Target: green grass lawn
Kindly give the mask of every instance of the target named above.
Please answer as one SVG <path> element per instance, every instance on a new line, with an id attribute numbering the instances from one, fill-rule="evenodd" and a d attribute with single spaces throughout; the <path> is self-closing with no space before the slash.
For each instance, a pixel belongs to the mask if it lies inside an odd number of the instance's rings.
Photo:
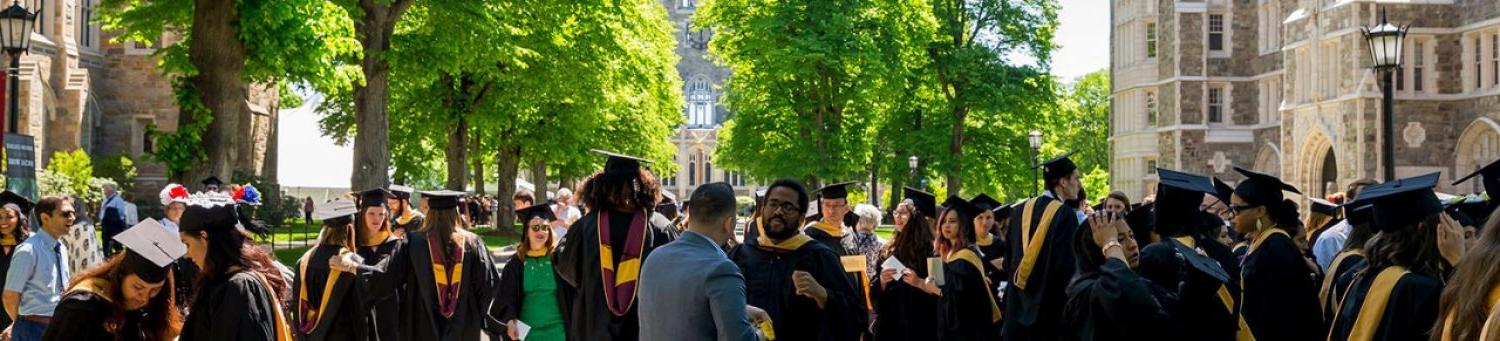
<path id="1" fill-rule="evenodd" d="M 276 249 L 273 252 L 277 260 L 283 264 L 295 269 L 298 259 L 311 247 L 294 247 L 296 248 Z"/>
<path id="2" fill-rule="evenodd" d="M 881 238 L 886 240 L 890 240 L 894 232 L 894 227 L 890 225 L 882 225 L 877 227 L 875 231 L 877 235 Z"/>
<path id="3" fill-rule="evenodd" d="M 311 246 L 303 246 L 304 240 L 310 245 L 312 239 L 316 239 L 316 231 L 309 234 L 303 234 L 300 226 L 275 230 L 277 248 L 273 252 L 277 260 L 288 266 L 294 266 L 298 260 Z M 471 231 L 480 236 L 490 251 L 497 251 L 504 247 L 517 243 L 519 239 L 513 236 L 505 236 L 497 235 L 495 230 L 484 228 Z M 269 245 L 270 238 L 258 239 L 256 242 Z M 289 239 L 292 246 L 287 246 Z"/>

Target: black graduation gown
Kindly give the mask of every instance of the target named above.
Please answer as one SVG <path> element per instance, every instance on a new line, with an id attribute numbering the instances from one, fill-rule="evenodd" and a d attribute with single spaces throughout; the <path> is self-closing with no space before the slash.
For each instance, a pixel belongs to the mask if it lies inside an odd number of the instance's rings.
<path id="1" fill-rule="evenodd" d="M 1284 234 L 1277 233 L 1270 236 L 1257 248 L 1245 256 L 1242 268 L 1242 300 L 1238 301 L 1239 310 L 1257 340 L 1308 340 L 1319 339 L 1324 328 L 1317 297 L 1318 286 L 1300 251 L 1291 238 Z"/>
<path id="2" fill-rule="evenodd" d="M 399 223 L 399 217 L 392 220 L 392 230 L 402 230 L 406 232 L 410 232 L 419 230 L 425 220 L 425 216 L 417 215 L 405 224 Z"/>
<path id="3" fill-rule="evenodd" d="M 429 245 L 427 232 L 408 231 L 405 255 L 411 268 L 407 277 L 407 287 L 402 293 L 400 340 L 442 340 L 447 341 L 464 340 L 468 341 L 479 340 L 482 333 L 498 333 L 498 327 L 488 314 L 498 282 L 498 275 L 491 257 L 482 240 L 475 234 L 459 229 L 455 234 L 464 236 L 461 282 L 455 310 L 451 317 L 443 317 L 438 299 Z"/>
<path id="4" fill-rule="evenodd" d="M 1357 274 L 1365 270 L 1367 266 L 1367 259 L 1361 254 L 1350 254 L 1340 263 L 1336 269 L 1332 269 L 1325 276 L 1331 277 L 1333 281 L 1328 288 L 1326 298 L 1322 303 L 1325 308 L 1323 312 L 1324 320 L 1330 322 L 1335 321 L 1337 309 L 1342 304 L 1350 285 L 1357 278 Z"/>
<path id="5" fill-rule="evenodd" d="M 911 286 L 900 280 L 894 280 L 884 286 L 879 285 L 879 275 L 873 275 L 871 286 L 873 300 L 877 317 L 874 322 L 874 340 L 919 340 L 931 338 L 937 335 L 937 320 L 934 314 L 937 310 L 938 297 Z M 928 274 L 925 268 L 925 259 L 902 261 L 903 264 L 909 264 L 909 268 L 921 278 L 926 278 Z"/>
<path id="6" fill-rule="evenodd" d="M 980 253 L 980 257 L 983 262 L 986 277 L 990 279 L 992 286 L 998 286 L 998 282 L 1004 280 L 1008 280 L 1010 277 L 1009 271 L 1003 270 L 994 266 L 992 260 L 1004 258 L 1008 251 L 1009 245 L 998 236 L 991 234 L 990 245 L 981 245 L 975 244 Z"/>
<path id="7" fill-rule="evenodd" d="M 368 340 L 367 334 L 372 330 L 366 329 L 366 310 L 355 290 L 356 282 L 354 274 L 342 273 L 334 284 L 326 303 L 312 330 L 308 331 L 302 330 L 303 312 L 300 308 L 303 297 L 301 287 L 305 284 L 307 301 L 315 310 L 323 305 L 324 291 L 332 271 L 329 267 L 328 260 L 340 252 L 341 247 L 328 245 L 319 245 L 301 262 L 293 270 L 298 272 L 298 276 L 293 280 L 291 288 L 292 293 L 291 308 L 293 335 L 300 340 Z"/>
<path id="8" fill-rule="evenodd" d="M 525 296 L 524 285 L 525 262 L 519 257 L 512 257 L 505 265 L 499 278 L 500 282 L 495 295 L 495 300 L 491 307 L 490 314 L 498 323 L 501 331 L 499 335 L 504 339 L 508 340 L 505 322 L 519 319 Z M 560 305 L 563 300 L 563 296 L 560 291 L 554 293 Z M 553 279 L 557 281 L 554 271 Z M 559 307 L 559 311 L 563 311 L 562 307 Z"/>
<path id="9" fill-rule="evenodd" d="M 1081 271 L 1067 289 L 1069 298 L 1066 304 L 1063 322 L 1068 328 L 1068 332 L 1058 335 L 1065 340 L 1200 340 L 1200 338 L 1180 338 L 1174 335 L 1175 327 L 1164 300 L 1159 296 L 1160 290 L 1155 284 L 1132 271 L 1124 261 L 1110 258 L 1095 271 Z"/>
<path id="10" fill-rule="evenodd" d="M 356 252 L 363 260 L 364 269 L 383 264 L 389 264 L 385 269 L 384 277 L 362 277 L 356 291 L 362 300 L 365 329 L 375 331 L 367 336 L 367 340 L 398 340 L 402 329 L 400 313 L 404 296 L 399 293 L 405 292 L 410 286 L 406 280 L 411 267 L 405 252 L 406 240 L 392 236 L 382 243 L 372 246 L 359 246 Z"/>
<path id="11" fill-rule="evenodd" d="M 180 340 L 238 341 L 243 340 L 274 340 L 277 336 L 275 315 L 277 302 L 275 296 L 253 271 L 243 270 L 231 274 L 208 280 L 201 287 L 186 318 Z"/>
<path id="12" fill-rule="evenodd" d="M 867 317 L 862 299 L 844 274 L 837 254 L 822 243 L 810 241 L 793 251 L 770 251 L 757 246 L 755 241 L 735 247 L 728 256 L 740 269 L 746 280 L 747 303 L 765 310 L 772 320 L 774 332 L 778 340 L 790 341 L 801 340 L 857 340 L 864 329 Z M 824 307 L 820 309 L 812 299 L 796 294 L 792 274 L 798 270 L 808 272 L 828 292 Z"/>
<path id="13" fill-rule="evenodd" d="M 1178 338 L 1198 340 L 1234 340 L 1238 329 L 1238 319 L 1233 310 L 1233 306 L 1226 306 L 1219 295 L 1219 290 L 1222 286 L 1233 295 L 1238 293 L 1237 288 L 1233 288 L 1233 283 L 1221 282 L 1193 267 L 1180 255 L 1178 247 L 1179 242 L 1171 238 L 1165 238 L 1141 250 L 1138 274 L 1165 290 L 1173 293 L 1179 300 L 1175 306 L 1167 309 L 1171 313 Z M 1201 246 L 1203 241 L 1194 241 Z"/>
<path id="14" fill-rule="evenodd" d="M 16 244 L 11 246 L 0 247 L 0 274 L 8 273 Z M 0 314 L 0 329 L 2 329 L 10 326 L 13 321 L 9 316 L 9 314 Z M 4 275 L 0 275 L 0 287 L 4 286 L 6 280 Z M 18 244 L 24 240 L 17 240 Z"/>
<path id="15" fill-rule="evenodd" d="M 1432 329 L 1439 317 L 1439 303 L 1444 284 L 1442 280 L 1415 273 L 1409 273 L 1397 280 L 1391 292 L 1378 325 L 1374 331 L 1372 340 L 1426 340 L 1430 338 Z M 1330 338 L 1334 340 L 1343 340 L 1348 338 L 1360 313 L 1365 300 L 1368 296 L 1379 270 L 1372 269 L 1357 274 L 1340 310 L 1338 319 L 1333 323 Z"/>
<path id="16" fill-rule="evenodd" d="M 1031 216 L 1025 217 L 1024 206 L 1016 208 L 1016 215 L 1008 229 L 1009 252 L 1004 265 L 1012 273 L 1011 284 L 1006 287 L 1004 297 L 1003 339 L 1008 341 L 1051 340 L 1062 332 L 1061 320 L 1063 307 L 1067 299 L 1065 290 L 1075 271 L 1074 257 L 1071 244 L 1080 222 L 1072 209 L 1065 206 L 1059 207 L 1051 220 L 1045 243 L 1036 258 L 1023 291 L 1015 282 L 1024 253 L 1022 233 L 1030 234 L 1038 228 L 1046 207 L 1052 203 L 1063 204 L 1060 200 L 1048 197 L 1037 197 Z M 1029 224 L 1030 229 L 1025 229 L 1027 221 L 1039 223 Z"/>
<path id="17" fill-rule="evenodd" d="M 945 283 L 940 288 L 943 294 L 938 300 L 937 322 L 939 326 L 937 340 L 993 340 L 999 336 L 998 326 L 993 319 L 991 305 L 994 300 L 992 292 L 984 277 L 984 270 L 962 259 L 952 259 L 943 264 Z M 969 250 L 977 256 L 979 251 L 971 246 Z"/>
<path id="18" fill-rule="evenodd" d="M 114 305 L 104 298 L 88 291 L 71 291 L 63 296 L 54 311 L 52 322 L 41 339 L 45 341 L 104 340 L 114 340 L 118 334 L 119 340 L 128 341 L 147 340 L 146 334 L 140 329 L 143 313 L 139 311 L 125 312 L 125 321 L 121 324 L 118 333 L 113 333 L 105 328 L 106 319 L 113 313 Z"/>
<path id="19" fill-rule="evenodd" d="M 593 210 L 573 223 L 559 243 L 552 260 L 560 280 L 557 290 L 562 293 L 567 334 L 568 340 L 637 340 L 639 332 L 637 306 L 633 303 L 624 315 L 616 317 L 607 305 L 604 291 L 599 252 L 599 215 L 602 210 Z M 669 226 L 653 224 L 647 214 L 643 251 L 640 258 L 643 262 L 655 249 L 672 241 L 672 233 Z M 612 217 L 617 233 L 612 233 L 610 237 L 625 237 L 629 222 L 617 220 Z M 617 250 L 623 247 L 623 242 L 610 241 Z M 624 252 L 613 252 L 617 262 Z M 622 214 L 628 218 L 630 214 Z"/>
<path id="20" fill-rule="evenodd" d="M 863 255 L 853 248 L 853 233 L 848 233 L 841 237 L 834 237 L 826 232 L 817 228 L 812 225 L 804 227 L 804 233 L 810 237 L 815 241 L 823 244 L 837 253 L 841 257 L 848 256 Z M 845 273 L 851 283 L 855 286 L 854 288 L 859 295 L 860 306 L 863 310 L 866 307 L 864 283 L 868 283 L 868 278 L 864 277 L 858 272 L 845 272 Z M 868 274 L 869 277 L 877 277 L 879 274 Z M 864 322 L 867 324 L 868 320 L 867 317 Z"/>

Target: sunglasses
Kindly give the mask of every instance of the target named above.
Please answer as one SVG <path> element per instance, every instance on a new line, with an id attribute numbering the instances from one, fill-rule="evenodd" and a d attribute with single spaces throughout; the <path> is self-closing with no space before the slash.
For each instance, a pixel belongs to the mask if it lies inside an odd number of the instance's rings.
<path id="1" fill-rule="evenodd" d="M 546 225 L 534 225 L 529 227 L 529 230 L 535 232 L 539 232 L 546 231 L 550 230 L 550 226 Z"/>

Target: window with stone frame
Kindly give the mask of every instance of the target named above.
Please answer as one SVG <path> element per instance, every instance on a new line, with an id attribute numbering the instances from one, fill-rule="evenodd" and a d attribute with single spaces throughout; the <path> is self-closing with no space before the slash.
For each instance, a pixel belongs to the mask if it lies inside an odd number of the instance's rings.
<path id="1" fill-rule="evenodd" d="M 688 172 L 688 186 L 697 186 L 699 183 L 697 178 L 698 162 L 698 157 L 696 152 L 689 155 Z"/>
<path id="2" fill-rule="evenodd" d="M 1490 34 L 1490 50 L 1489 59 L 1491 67 L 1491 82 L 1490 86 L 1500 86 L 1500 34 Z"/>
<path id="3" fill-rule="evenodd" d="M 1156 127 L 1158 123 L 1158 112 L 1156 94 L 1154 90 L 1145 90 L 1145 97 L 1146 123 L 1148 127 Z"/>
<path id="4" fill-rule="evenodd" d="M 34 12 L 36 16 L 34 32 L 46 36 L 50 36 L 51 29 L 47 15 L 49 15 L 51 11 L 47 11 L 47 0 L 36 0 L 36 4 Z"/>
<path id="5" fill-rule="evenodd" d="M 1259 123 L 1266 124 L 1274 123 L 1279 121 L 1279 110 L 1281 94 L 1281 90 L 1280 79 L 1276 77 L 1268 77 L 1260 81 L 1259 87 L 1260 95 L 1259 112 L 1260 116 Z"/>
<path id="6" fill-rule="evenodd" d="M 663 177 L 662 182 L 662 186 L 665 187 L 675 187 L 676 185 L 676 175 L 670 175 L 672 176 L 667 176 Z"/>
<path id="7" fill-rule="evenodd" d="M 1157 175 L 1157 161 L 1153 159 L 1146 159 L 1146 174 L 1153 175 Z"/>
<path id="8" fill-rule="evenodd" d="M 688 113 L 689 125 L 695 127 L 707 127 L 715 124 L 713 101 L 710 83 L 707 77 L 703 75 L 697 75 L 693 77 L 688 85 L 687 97 L 689 108 Z"/>
<path id="9" fill-rule="evenodd" d="M 1415 40 L 1412 45 L 1413 58 L 1411 59 L 1412 71 L 1412 78 L 1413 82 L 1412 90 L 1419 93 L 1425 92 L 1425 86 L 1426 54 L 1425 45 L 1423 40 Z"/>
<path id="10" fill-rule="evenodd" d="M 1269 53 L 1277 51 L 1281 48 L 1282 18 L 1280 8 L 1280 1 L 1272 0 L 1263 0 L 1264 3 L 1260 7 L 1258 15 L 1260 24 L 1258 28 L 1260 47 L 1261 53 Z"/>
<path id="11" fill-rule="evenodd" d="M 1224 41 L 1225 35 L 1224 14 L 1208 14 L 1208 47 L 1210 51 L 1216 52 L 1220 52 L 1224 51 Z"/>
<path id="12" fill-rule="evenodd" d="M 703 178 L 700 183 L 710 183 L 714 181 L 714 175 L 712 163 L 706 155 L 704 157 L 704 165 Z"/>
<path id="13" fill-rule="evenodd" d="M 79 13 L 77 29 L 77 43 L 82 47 L 93 48 L 97 48 L 98 27 L 93 23 L 94 15 L 95 0 L 79 0 Z"/>
<path id="14" fill-rule="evenodd" d="M 1145 44 L 1146 56 L 1149 59 L 1153 59 L 1157 57 L 1157 38 L 1158 34 L 1157 29 L 1157 24 L 1154 22 L 1146 22 L 1146 40 Z"/>
<path id="15" fill-rule="evenodd" d="M 1210 85 L 1207 89 L 1207 110 L 1206 112 L 1207 116 L 1206 123 L 1224 123 L 1225 100 L 1224 95 L 1225 91 L 1224 87 L 1217 85 Z"/>
<path id="16" fill-rule="evenodd" d="M 679 4 L 678 8 L 688 9 L 697 7 L 696 6 L 697 0 L 679 0 Z"/>
<path id="17" fill-rule="evenodd" d="M 1476 90 L 1484 88 L 1483 78 L 1482 61 L 1482 41 L 1483 43 L 1482 34 L 1476 34 L 1473 40 L 1473 51 L 1472 55 L 1473 65 L 1473 77 L 1471 82 Z"/>

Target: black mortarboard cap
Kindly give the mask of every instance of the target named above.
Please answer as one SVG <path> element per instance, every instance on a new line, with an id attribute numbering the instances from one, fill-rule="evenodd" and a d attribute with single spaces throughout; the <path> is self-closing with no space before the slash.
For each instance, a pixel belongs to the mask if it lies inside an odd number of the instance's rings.
<path id="1" fill-rule="evenodd" d="M 969 202 L 956 195 L 950 195 L 942 204 L 945 210 L 950 210 L 955 211 L 964 216 L 970 219 L 978 215 L 979 211 L 976 207 Z"/>
<path id="2" fill-rule="evenodd" d="M 515 211 L 522 224 L 527 224 L 534 218 L 539 218 L 549 222 L 556 220 L 555 215 L 549 204 L 552 202 L 548 201 L 550 202 L 545 204 L 534 205 L 521 209 Z"/>
<path id="3" fill-rule="evenodd" d="M 1013 206 L 1009 205 L 1002 204 L 999 208 L 993 209 L 994 215 L 994 219 L 998 221 L 1010 218 L 1014 211 Z"/>
<path id="4" fill-rule="evenodd" d="M 1461 226 L 1475 226 L 1475 220 L 1461 210 L 1456 206 L 1449 206 L 1445 207 L 1444 212 L 1457 222 Z"/>
<path id="5" fill-rule="evenodd" d="M 1476 176 L 1481 176 L 1482 185 L 1486 192 L 1492 195 L 1500 195 L 1500 160 L 1496 160 L 1476 171 L 1453 182 L 1452 185 L 1456 185 L 1464 182 Z"/>
<path id="6" fill-rule="evenodd" d="M 1449 211 L 1461 213 L 1472 221 L 1470 226 L 1481 227 L 1486 223 L 1490 215 L 1493 211 L 1495 207 L 1488 201 L 1466 200 L 1449 206 Z"/>
<path id="7" fill-rule="evenodd" d="M 916 210 L 926 217 L 931 218 L 936 218 L 937 213 L 936 204 L 936 196 L 930 193 L 908 187 L 903 187 L 904 198 L 912 200 L 916 208 Z"/>
<path id="8" fill-rule="evenodd" d="M 1346 220 L 1352 225 L 1359 225 L 1370 221 L 1373 217 L 1373 205 L 1366 201 L 1355 201 L 1355 202 L 1343 205 Z"/>
<path id="9" fill-rule="evenodd" d="M 645 164 L 650 163 L 650 161 L 642 158 L 596 149 L 592 149 L 593 152 L 607 156 L 604 170 L 606 173 L 623 172 L 635 172 Z"/>
<path id="10" fill-rule="evenodd" d="M 1002 207 L 1009 207 L 985 194 L 979 194 L 968 201 L 979 210 L 994 211 Z"/>
<path id="11" fill-rule="evenodd" d="M 359 199 L 359 208 L 372 207 L 387 207 L 387 199 L 396 197 L 385 189 L 377 188 L 360 192 Z"/>
<path id="12" fill-rule="evenodd" d="M 833 184 L 820 188 L 817 192 L 821 199 L 840 199 L 847 198 L 848 194 L 848 186 L 858 183 L 856 182 L 843 182 L 841 183 Z"/>
<path id="13" fill-rule="evenodd" d="M 1187 263 L 1198 272 L 1206 275 L 1216 280 L 1221 283 L 1228 283 L 1230 277 L 1217 261 L 1192 249 L 1181 243 L 1175 242 L 1170 243 L 1176 250 L 1178 255 L 1182 257 Z"/>
<path id="14" fill-rule="evenodd" d="M 1311 201 L 1310 210 L 1313 212 L 1319 213 L 1330 216 L 1336 215 L 1339 210 L 1340 205 L 1335 204 L 1329 201 L 1317 198 L 1309 198 L 1310 203 Z"/>
<path id="15" fill-rule="evenodd" d="M 1155 221 L 1159 230 L 1164 237 L 1174 236 L 1181 232 L 1186 232 L 1190 228 L 1196 226 L 1198 217 L 1196 213 L 1201 211 L 1204 195 L 1216 193 L 1212 180 L 1205 176 L 1159 168 L 1157 172 L 1159 179 L 1155 203 Z M 1169 225 L 1170 229 L 1161 229 Z"/>
<path id="16" fill-rule="evenodd" d="M 1043 174 L 1044 179 L 1058 179 L 1072 174 L 1078 167 L 1073 163 L 1069 157 L 1072 153 L 1071 152 L 1061 156 L 1042 162 Z"/>
<path id="17" fill-rule="evenodd" d="M 1217 178 L 1213 178 L 1213 183 L 1215 190 L 1212 194 L 1217 199 L 1224 205 L 1228 207 L 1231 201 L 1231 197 L 1234 191 L 1234 187 L 1223 181 Z"/>
<path id="18" fill-rule="evenodd" d="M 395 198 L 402 199 L 409 199 L 411 195 L 415 190 L 409 186 L 399 185 L 390 185 L 387 189 Z"/>
<path id="19" fill-rule="evenodd" d="M 1150 243 L 1149 237 L 1149 233 L 1155 229 L 1156 223 L 1156 219 L 1154 211 L 1154 206 L 1148 205 L 1142 205 L 1134 208 L 1125 216 L 1125 220 L 1138 242 L 1145 244 Z"/>
<path id="20" fill-rule="evenodd" d="M 1373 206 L 1373 229 L 1378 232 L 1391 231 L 1406 227 L 1421 221 L 1432 215 L 1443 211 L 1443 206 L 1432 189 L 1437 185 L 1440 174 L 1435 172 L 1424 175 L 1396 180 L 1368 187 L 1361 190 L 1356 201 L 1369 201 Z"/>
<path id="21" fill-rule="evenodd" d="M 0 207 L 12 205 L 15 205 L 21 214 L 28 216 L 30 216 L 32 207 L 35 205 L 32 201 L 14 192 L 6 190 L 0 193 Z"/>
<path id="22" fill-rule="evenodd" d="M 1233 169 L 1247 177 L 1235 188 L 1233 193 L 1238 195 L 1249 204 L 1256 206 L 1275 204 L 1281 202 L 1284 198 L 1283 191 L 1301 194 L 1296 188 L 1283 182 L 1277 177 L 1244 169 L 1239 167 Z"/>
<path id="23" fill-rule="evenodd" d="M 450 209 L 455 209 L 459 204 L 459 199 L 465 195 L 464 192 L 445 190 L 440 190 L 436 191 L 425 191 L 421 192 L 424 200 L 427 200 L 429 209 L 435 210 Z"/>
<path id="24" fill-rule="evenodd" d="M 221 185 L 224 183 L 220 179 L 215 176 L 209 176 L 201 181 L 200 183 L 205 186 L 210 185 Z"/>

